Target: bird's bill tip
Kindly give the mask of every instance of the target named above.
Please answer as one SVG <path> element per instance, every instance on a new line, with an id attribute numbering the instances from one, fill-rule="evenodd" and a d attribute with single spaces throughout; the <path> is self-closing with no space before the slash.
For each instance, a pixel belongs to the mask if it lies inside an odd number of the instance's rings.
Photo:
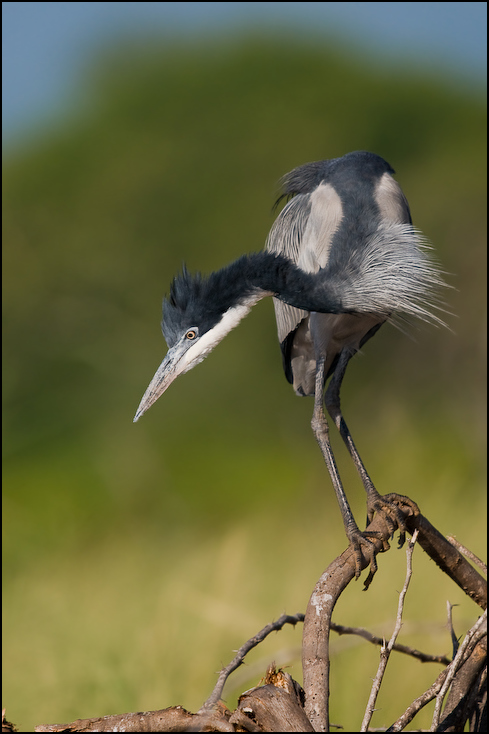
<path id="1" fill-rule="evenodd" d="M 179 364 L 181 354 L 175 354 L 175 350 L 170 350 L 161 364 L 150 383 L 141 400 L 133 420 L 134 424 L 157 400 L 166 390 L 169 386 L 176 378 L 182 370 Z"/>
<path id="2" fill-rule="evenodd" d="M 167 378 L 160 374 L 160 368 L 155 375 L 143 396 L 137 410 L 133 420 L 134 423 L 138 421 L 141 417 L 156 401 L 164 392 L 172 380 Z"/>
<path id="3" fill-rule="evenodd" d="M 153 380 L 145 393 L 139 405 L 135 415 L 132 422 L 136 423 L 142 416 L 153 404 L 164 391 L 165 388 L 157 391 L 153 390 L 155 389 L 149 390 L 153 384 Z"/>
<path id="4" fill-rule="evenodd" d="M 143 414 L 146 411 L 140 407 L 138 407 L 138 409 L 133 419 L 133 423 L 136 423 Z"/>

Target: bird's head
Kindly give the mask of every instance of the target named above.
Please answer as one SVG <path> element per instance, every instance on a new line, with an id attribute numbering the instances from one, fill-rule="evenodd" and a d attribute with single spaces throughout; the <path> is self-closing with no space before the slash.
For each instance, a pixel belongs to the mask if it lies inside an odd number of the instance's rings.
<path id="1" fill-rule="evenodd" d="M 149 385 L 141 401 L 133 422 L 138 420 L 165 391 L 178 376 L 188 371 L 203 360 L 210 352 L 248 313 L 251 308 L 264 294 L 255 290 L 236 288 L 228 268 L 205 277 L 199 274 L 191 275 L 184 267 L 182 273 L 174 279 L 171 285 L 169 297 L 164 300 L 163 307 L 162 331 L 168 346 L 168 352 Z"/>

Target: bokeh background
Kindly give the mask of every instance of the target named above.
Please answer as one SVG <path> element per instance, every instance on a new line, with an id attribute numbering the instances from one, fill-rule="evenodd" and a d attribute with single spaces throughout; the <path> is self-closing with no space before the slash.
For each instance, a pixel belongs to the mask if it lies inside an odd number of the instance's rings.
<path id="1" fill-rule="evenodd" d="M 4 147 L 4 500 L 4 692 L 7 714 L 23 731 L 44 723 L 180 704 L 195 711 L 213 688 L 216 672 L 244 641 L 281 613 L 303 611 L 318 576 L 345 545 L 341 521 L 327 474 L 309 426 L 313 402 L 297 398 L 283 376 L 271 301 L 261 302 L 202 365 L 180 379 L 136 426 L 131 423 L 136 407 L 166 348 L 159 330 L 161 299 L 182 263 L 207 272 L 263 245 L 272 221 L 279 177 L 299 164 L 360 149 L 372 150 L 390 161 L 408 198 L 416 225 L 431 239 L 447 274 L 447 330 L 413 324 L 407 335 L 385 326 L 350 365 L 343 391 L 343 407 L 357 444 L 379 491 L 409 494 L 442 533 L 451 533 L 481 556 L 485 547 L 485 202 L 485 3 L 3 3 Z M 418 549 L 401 641 L 434 653 L 451 653 L 445 600 L 454 604 L 455 632 L 461 635 L 478 611 Z M 404 575 L 404 553 L 394 550 L 379 559 L 380 571 L 368 595 L 352 584 L 338 606 L 334 620 L 390 635 Z M 379 654 L 362 641 L 334 640 L 332 719 L 347 730 L 357 730 Z M 256 684 L 272 659 L 301 681 L 300 628 L 283 631 L 258 648 L 230 682 L 224 696 L 231 707 L 240 691 Z M 439 669 L 395 658 L 373 725 L 387 725 L 430 683 Z M 338 436 L 333 436 L 339 467 L 356 516 L 364 517 L 364 493 Z M 428 711 L 417 718 L 418 727 L 429 726 Z"/>

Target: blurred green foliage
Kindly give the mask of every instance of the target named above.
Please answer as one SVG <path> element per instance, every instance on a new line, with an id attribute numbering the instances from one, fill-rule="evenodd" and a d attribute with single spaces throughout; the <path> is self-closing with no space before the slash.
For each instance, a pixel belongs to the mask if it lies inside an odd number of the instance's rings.
<path id="1" fill-rule="evenodd" d="M 233 38 L 166 49 L 125 44 L 98 59 L 86 77 L 85 106 L 48 133 L 6 156 L 4 167 L 4 650 L 6 714 L 24 729 L 40 723 L 179 704 L 195 710 L 211 690 L 215 671 L 242 642 L 284 611 L 302 611 L 321 570 L 345 545 L 341 523 L 325 469 L 310 430 L 311 401 L 297 399 L 283 377 L 271 302 L 262 302 L 199 368 L 180 379 L 136 426 L 131 423 L 138 402 L 166 350 L 159 333 L 160 301 L 180 263 L 205 271 L 218 268 L 245 252 L 261 249 L 269 229 L 279 176 L 306 161 L 335 157 L 356 149 L 372 150 L 390 161 L 408 198 L 416 225 L 432 240 L 453 289 L 447 293 L 449 330 L 412 326 L 407 335 L 386 326 L 351 364 L 342 395 L 346 417 L 378 490 L 409 494 L 441 532 L 450 532 L 481 554 L 485 545 L 484 435 L 485 427 L 485 106 L 482 97 L 431 76 L 399 68 L 378 69 L 346 52 L 286 39 Z M 404 640 L 433 652 L 450 652 L 448 633 L 443 629 L 445 598 L 459 602 L 458 634 L 478 611 L 420 555 L 418 605 L 408 609 Z M 367 596 L 355 585 L 337 611 L 336 621 L 373 627 L 388 635 L 404 571 L 403 558 L 393 552 L 380 559 L 381 573 Z M 359 715 L 343 692 L 354 668 L 360 690 L 374 675 L 377 652 L 356 647 L 333 663 L 333 720 L 354 731 Z M 291 673 L 300 680 L 300 630 L 289 630 L 256 652 L 242 689 L 257 682 L 271 658 L 293 666 Z M 406 702 L 386 693 L 378 725 L 397 715 L 435 674 L 416 663 L 402 661 Z M 341 473 L 357 517 L 364 512 L 363 492 L 338 437 L 334 436 Z"/>

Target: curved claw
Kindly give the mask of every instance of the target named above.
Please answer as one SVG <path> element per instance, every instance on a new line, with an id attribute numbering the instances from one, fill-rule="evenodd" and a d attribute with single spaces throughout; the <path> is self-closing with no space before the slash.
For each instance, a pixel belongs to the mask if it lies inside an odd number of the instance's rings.
<path id="1" fill-rule="evenodd" d="M 397 528 L 400 533 L 399 537 L 398 548 L 402 548 L 405 542 L 407 529 L 406 520 L 407 516 L 419 514 L 419 509 L 415 502 L 405 496 L 394 493 L 384 495 L 379 495 L 367 503 L 367 514 L 368 524 L 372 520 L 374 513 L 382 513 L 389 528 L 389 533 L 392 537 Z"/>
<path id="2" fill-rule="evenodd" d="M 368 589 L 378 568 L 376 558 L 377 553 L 387 551 L 390 547 L 388 540 L 398 528 L 400 532 L 398 548 L 401 548 L 405 542 L 406 533 L 408 529 L 406 522 L 407 517 L 419 514 L 419 508 L 410 498 L 392 493 L 384 496 L 378 495 L 368 502 L 368 511 L 369 525 L 374 514 L 381 516 L 383 528 L 379 530 L 366 530 L 362 532 L 357 527 L 349 529 L 348 536 L 355 558 L 356 565 L 355 578 L 359 578 L 365 560 L 369 561 L 370 568 L 369 573 L 364 583 L 364 590 Z M 375 544 L 368 539 L 370 538 L 380 541 L 382 545 Z"/>
<path id="3" fill-rule="evenodd" d="M 377 494 L 368 501 L 368 517 L 370 518 L 377 513 L 376 527 L 381 529 L 359 531 L 358 527 L 354 521 L 346 527 L 347 534 L 355 559 L 355 579 L 359 578 L 362 570 L 368 562 L 370 568 L 369 573 L 364 583 L 364 590 L 368 589 L 378 568 L 376 560 L 377 553 L 385 552 L 390 548 L 389 541 L 397 528 L 400 532 L 399 549 L 404 543 L 407 530 L 406 520 L 409 516 L 419 514 L 419 509 L 415 502 L 407 497 L 393 493 L 383 496 Z M 373 540 L 380 541 L 374 544 Z"/>
<path id="4" fill-rule="evenodd" d="M 366 559 L 369 563 L 370 569 L 367 579 L 364 583 L 366 591 L 378 569 L 376 559 L 377 552 L 383 552 L 390 547 L 388 542 L 385 537 L 385 533 L 378 531 L 369 531 L 367 530 L 362 532 L 358 529 L 349 532 L 348 535 L 351 547 L 355 556 L 355 580 L 359 578 Z M 382 541 L 382 548 L 377 549 L 368 537 Z"/>

